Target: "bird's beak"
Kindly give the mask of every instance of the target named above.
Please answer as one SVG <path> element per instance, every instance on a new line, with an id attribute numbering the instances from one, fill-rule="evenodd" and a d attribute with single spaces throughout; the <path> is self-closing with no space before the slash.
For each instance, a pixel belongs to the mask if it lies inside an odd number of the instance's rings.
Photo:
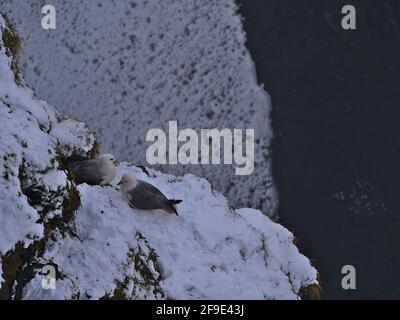
<path id="1" fill-rule="evenodd" d="M 115 160 L 114 163 L 116 166 L 119 166 L 120 163 L 119 162 Z"/>
<path id="2" fill-rule="evenodd" d="M 121 185 L 122 181 L 120 181 L 117 185 L 119 185 L 117 186 Z"/>

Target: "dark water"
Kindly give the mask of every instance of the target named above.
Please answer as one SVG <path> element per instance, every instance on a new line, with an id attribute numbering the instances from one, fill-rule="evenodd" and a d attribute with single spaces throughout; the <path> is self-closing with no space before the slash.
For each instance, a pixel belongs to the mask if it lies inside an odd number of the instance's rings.
<path id="1" fill-rule="evenodd" d="M 299 237 L 302 252 L 313 259 L 320 272 L 325 299 L 383 298 L 400 298 L 400 47 L 400 1 L 373 0 L 351 1 L 313 0 L 241 0 L 241 12 L 245 18 L 245 26 L 248 36 L 248 47 L 256 64 L 259 82 L 264 84 L 271 95 L 274 110 L 272 115 L 274 131 L 276 136 L 273 146 L 274 175 L 279 189 L 281 221 Z M 346 4 L 355 5 L 357 12 L 357 30 L 346 31 L 341 28 L 341 8 Z M 349 264 L 355 266 L 357 273 L 357 290 L 346 290 L 341 289 L 341 268 Z"/>

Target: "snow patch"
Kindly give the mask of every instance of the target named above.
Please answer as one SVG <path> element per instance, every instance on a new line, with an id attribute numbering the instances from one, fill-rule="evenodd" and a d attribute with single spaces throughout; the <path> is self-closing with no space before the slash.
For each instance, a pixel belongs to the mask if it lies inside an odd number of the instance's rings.
<path id="1" fill-rule="evenodd" d="M 6 287 L 7 298 L 16 297 L 16 286 L 21 299 L 98 299 L 102 298 L 153 299 L 300 299 L 300 289 L 317 283 L 317 273 L 307 258 L 300 254 L 293 243 L 293 235 L 283 227 L 273 222 L 259 211 L 251 209 L 234 210 L 222 194 L 214 190 L 208 180 L 189 174 L 179 177 L 126 163 L 120 165 L 117 177 L 109 187 L 74 185 L 61 166 L 66 157 L 77 155 L 83 157 L 96 147 L 95 138 L 86 125 L 75 120 L 61 117 L 54 108 L 37 99 L 24 84 L 16 85 L 9 71 L 11 62 L 6 56 L 0 36 L 0 70 L 6 71 L 0 75 L 0 294 Z M 138 178 L 155 185 L 169 198 L 184 200 L 178 207 L 179 216 L 131 209 L 122 199 L 116 183 L 126 171 L 134 172 Z M 4 258 L 7 253 L 11 254 L 22 243 L 22 250 L 33 244 L 42 246 L 15 270 L 6 270 L 11 267 Z M 41 266 L 50 263 L 58 267 L 57 290 L 43 290 L 41 284 Z M 25 275 L 22 283 L 10 276 Z M 4 25 L 4 20 L 0 18 L 0 30 Z"/>
<path id="2" fill-rule="evenodd" d="M 178 299 L 297 299 L 301 288 L 317 283 L 317 273 L 307 258 L 300 254 L 294 244 L 292 234 L 255 209 L 232 210 L 222 195 L 212 190 L 208 181 L 192 175 L 177 177 L 152 171 L 150 178 L 139 168 L 123 163 L 119 169 L 117 181 L 124 172 L 131 171 L 139 178 L 155 185 L 169 197 L 184 200 L 178 207 L 179 217 L 168 214 L 131 209 L 122 199 L 115 182 L 111 187 L 92 187 L 85 184 L 78 187 L 82 204 L 75 218 L 76 233 L 79 237 L 68 237 L 51 243 L 43 258 L 57 264 L 64 278 L 56 293 L 40 289 L 36 279 L 26 287 L 25 296 L 29 298 L 70 298 L 79 292 L 80 298 L 98 299 L 113 294 L 118 284 L 125 283 L 123 292 L 126 299 L 155 299 L 163 297 Z M 150 290 L 138 293 L 133 284 L 143 282 L 135 256 L 140 245 L 140 239 L 146 239 L 145 261 L 149 262 L 150 277 L 153 281 Z M 150 247 L 154 254 L 153 260 L 149 259 Z"/>
<path id="3" fill-rule="evenodd" d="M 26 80 L 40 96 L 59 108 L 61 112 L 85 121 L 96 130 L 103 143 L 103 152 L 111 152 L 120 160 L 146 164 L 146 134 L 150 129 L 161 128 L 167 132 L 168 120 L 177 120 L 180 128 L 191 128 L 198 132 L 201 128 L 255 129 L 255 172 L 249 176 L 236 177 L 232 166 L 226 165 L 193 166 L 172 165 L 167 168 L 169 172 L 178 175 L 192 173 L 206 178 L 211 181 L 215 189 L 226 195 L 232 205 L 238 207 L 256 207 L 272 217 L 276 212 L 278 200 L 271 173 L 269 145 L 272 135 L 269 115 L 271 108 L 269 96 L 257 82 L 254 64 L 245 46 L 246 38 L 235 0 L 202 1 L 196 0 L 173 0 L 169 1 L 151 0 L 87 1 L 81 0 L 73 1 L 55 0 L 51 3 L 62 16 L 58 21 L 56 31 L 44 32 L 39 23 L 42 17 L 38 0 L 3 0 L 3 7 L 18 24 L 24 39 L 24 50 L 22 70 Z"/>

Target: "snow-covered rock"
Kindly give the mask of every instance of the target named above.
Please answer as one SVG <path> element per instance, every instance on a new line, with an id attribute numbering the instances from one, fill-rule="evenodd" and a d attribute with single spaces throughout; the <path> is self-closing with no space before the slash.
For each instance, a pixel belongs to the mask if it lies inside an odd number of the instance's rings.
<path id="1" fill-rule="evenodd" d="M 96 138 L 84 123 L 63 117 L 52 107 L 37 98 L 12 67 L 18 59 L 9 49 L 11 38 L 0 37 L 0 281 L 0 299 L 239 299 L 299 299 L 303 290 L 318 286 L 317 273 L 306 257 L 300 254 L 293 242 L 293 235 L 282 226 L 272 221 L 260 211 L 252 209 L 233 209 L 223 195 L 213 190 L 208 180 L 189 174 L 178 177 L 124 162 L 120 165 L 117 177 L 109 187 L 81 185 L 77 186 L 62 168 L 69 159 L 94 157 L 98 148 Z M 169 197 L 184 200 L 178 206 L 179 216 L 131 209 L 122 199 L 115 184 L 125 171 L 133 171 L 139 178 L 154 184 Z M 42 267 L 50 264 L 57 268 L 56 290 L 42 289 Z M 0 32 L 13 32 L 10 23 L 0 16 Z"/>
<path id="2" fill-rule="evenodd" d="M 53 0 L 49 3 L 55 7 L 57 14 L 57 30 L 45 31 L 41 26 L 43 0 L 3 0 L 0 9 L 6 10 L 17 23 L 24 40 L 24 54 L 21 68 L 27 82 L 41 98 L 56 106 L 64 114 L 75 117 L 86 122 L 95 129 L 101 139 L 104 150 L 112 153 L 120 159 L 147 165 L 145 148 L 151 144 L 146 141 L 146 134 L 150 129 L 161 128 L 167 131 L 169 120 L 176 120 L 180 129 L 191 128 L 198 132 L 201 128 L 255 129 L 255 171 L 249 176 L 236 176 L 233 167 L 229 165 L 168 165 L 168 172 L 178 175 L 190 173 L 207 178 L 215 189 L 223 193 L 233 206 L 248 206 L 259 209 L 270 216 L 275 216 L 277 207 L 277 197 L 271 173 L 269 147 L 272 134 L 269 115 L 271 107 L 268 94 L 257 82 L 253 61 L 245 45 L 246 38 L 235 0 L 215 0 L 211 1 L 191 0 L 161 0 L 75 1 Z"/>

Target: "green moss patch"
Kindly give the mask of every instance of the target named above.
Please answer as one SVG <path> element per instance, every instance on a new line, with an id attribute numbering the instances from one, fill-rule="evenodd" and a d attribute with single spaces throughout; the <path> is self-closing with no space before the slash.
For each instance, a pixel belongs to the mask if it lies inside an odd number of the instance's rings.
<path id="1" fill-rule="evenodd" d="M 12 58 L 11 67 L 15 77 L 15 82 L 20 85 L 22 81 L 20 74 L 20 66 L 19 62 L 22 45 L 21 38 L 17 31 L 16 26 L 6 14 L 1 14 L 6 22 L 6 26 L 2 33 L 2 40 L 6 49 L 6 54 Z"/>

